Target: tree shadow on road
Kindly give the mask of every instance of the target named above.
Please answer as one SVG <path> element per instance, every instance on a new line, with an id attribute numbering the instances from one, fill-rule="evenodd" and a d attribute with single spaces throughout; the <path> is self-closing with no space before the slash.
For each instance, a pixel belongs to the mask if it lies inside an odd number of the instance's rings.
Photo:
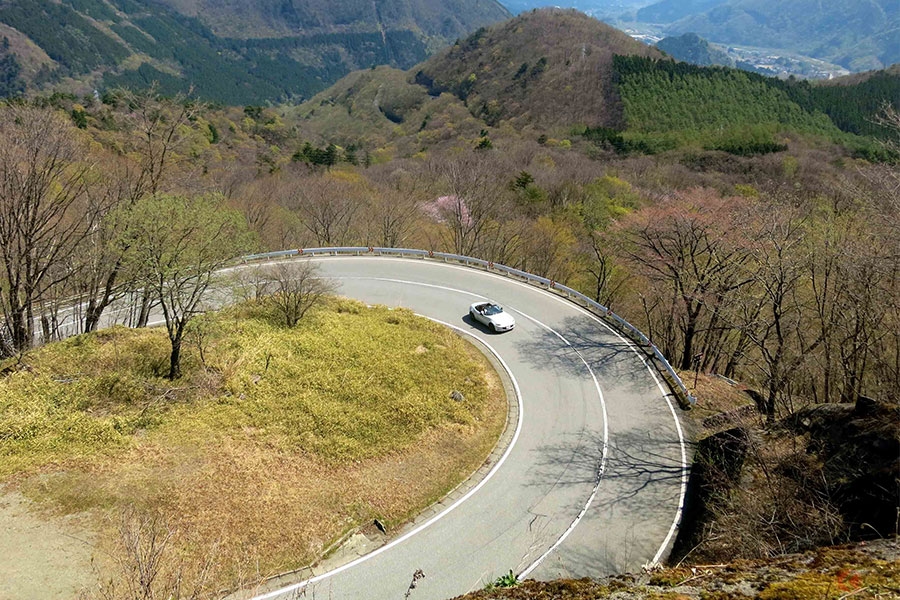
<path id="1" fill-rule="evenodd" d="M 656 439 L 651 431 L 633 429 L 610 438 L 605 464 L 603 460 L 603 434 L 597 431 L 585 431 L 554 443 L 541 446 L 533 450 L 538 456 L 535 467 L 529 474 L 528 484 L 546 489 L 548 494 L 560 486 L 598 487 L 597 493 L 587 511 L 582 527 L 588 522 L 610 524 L 609 535 L 605 535 L 606 528 L 602 526 L 588 544 L 567 543 L 550 557 L 546 566 L 556 576 L 563 576 L 570 571 L 578 577 L 588 573 L 597 576 L 633 571 L 652 559 L 677 515 L 680 506 L 682 481 L 686 481 L 687 473 L 682 464 L 681 449 L 679 442 Z M 578 515 L 589 497 L 584 493 L 566 507 L 567 514 Z M 693 448 L 687 447 L 687 457 L 692 456 Z"/>
<path id="2" fill-rule="evenodd" d="M 537 333 L 522 341 L 519 347 L 520 353 L 533 368 L 539 370 L 549 369 L 581 378 L 588 374 L 585 361 L 600 380 L 608 381 L 613 380 L 622 385 L 646 387 L 648 380 L 647 367 L 640 357 L 648 357 L 641 348 L 617 336 L 600 324 L 586 318 L 568 317 L 559 325 L 554 327 L 555 333 L 542 328 Z"/>
<path id="3" fill-rule="evenodd" d="M 584 485 L 594 485 L 599 477 L 601 492 L 594 501 L 597 507 L 612 506 L 619 503 L 629 503 L 633 509 L 652 507 L 663 497 L 678 497 L 684 473 L 681 458 L 681 448 L 678 442 L 655 439 L 644 430 L 633 430 L 615 435 L 609 442 L 605 464 L 603 460 L 603 432 L 584 431 L 555 443 L 541 446 L 533 450 L 538 456 L 535 469 L 530 472 L 529 485 L 545 487 Z M 643 494 L 649 490 L 653 491 L 648 496 Z M 693 448 L 687 448 L 689 457 Z"/>

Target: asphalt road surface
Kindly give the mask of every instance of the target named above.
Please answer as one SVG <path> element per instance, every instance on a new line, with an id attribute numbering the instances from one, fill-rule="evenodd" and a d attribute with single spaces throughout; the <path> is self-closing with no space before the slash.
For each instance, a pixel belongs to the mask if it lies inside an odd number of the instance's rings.
<path id="1" fill-rule="evenodd" d="M 479 338 L 501 358 L 518 390 L 521 413 L 515 436 L 507 450 L 477 487 L 430 519 L 411 528 L 372 553 L 329 572 L 256 597 L 267 598 L 401 599 L 442 600 L 478 589 L 509 571 L 535 579 L 605 575 L 633 571 L 663 559 L 673 540 L 682 505 L 687 475 L 685 452 L 675 399 L 636 349 L 585 310 L 549 292 L 499 275 L 436 261 L 378 257 L 315 257 L 323 276 L 333 279 L 340 294 L 372 304 L 405 307 Z M 468 305 L 480 299 L 494 300 L 517 318 L 515 330 L 495 335 L 468 317 Z M 410 583 L 417 569 L 425 575 L 410 592 Z"/>

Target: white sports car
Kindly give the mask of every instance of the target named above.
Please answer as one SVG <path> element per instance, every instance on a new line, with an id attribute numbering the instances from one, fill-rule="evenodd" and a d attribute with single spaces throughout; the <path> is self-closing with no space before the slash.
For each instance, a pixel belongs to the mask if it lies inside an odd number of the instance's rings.
<path id="1" fill-rule="evenodd" d="M 502 307 L 494 303 L 486 301 L 473 303 L 470 307 L 469 312 L 472 318 L 486 326 L 493 332 L 501 332 L 508 331 L 514 328 L 515 324 L 515 320 L 509 313 L 505 312 Z"/>

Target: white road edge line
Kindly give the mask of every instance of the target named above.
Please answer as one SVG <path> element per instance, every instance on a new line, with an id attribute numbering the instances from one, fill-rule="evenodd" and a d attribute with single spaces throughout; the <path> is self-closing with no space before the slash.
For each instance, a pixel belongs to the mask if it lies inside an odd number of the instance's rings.
<path id="1" fill-rule="evenodd" d="M 494 476 L 510 454 L 515 445 L 521 431 L 524 417 L 524 409 L 520 387 L 511 370 L 497 351 L 489 344 L 479 337 L 457 326 L 430 317 L 426 317 L 433 321 L 448 327 L 468 336 L 474 337 L 484 344 L 500 363 L 511 379 L 515 391 L 519 413 L 518 421 L 514 435 L 507 449 L 494 466 L 480 482 L 450 506 L 421 525 L 383 546 L 357 559 L 330 571 L 283 588 L 254 597 L 250 600 L 266 600 L 287 594 L 326 579 L 369 560 L 390 549 L 429 527 L 447 515 L 473 495 L 489 480 Z"/>
<path id="2" fill-rule="evenodd" d="M 584 505 L 574 520 L 558 539 L 539 557 L 521 572 L 517 577 L 522 579 L 532 572 L 544 559 L 564 542 L 580 522 L 589 509 L 599 490 L 607 459 L 608 451 L 608 418 L 605 400 L 595 373 L 583 356 L 562 334 L 539 320 L 519 310 L 507 305 L 507 307 L 558 337 L 563 343 L 574 351 L 586 368 L 592 380 L 600 401 L 603 418 L 603 443 L 601 459 L 594 486 Z M 382 281 L 440 289 L 468 295 L 474 295 L 470 292 L 446 286 L 391 278 L 371 277 L 349 277 L 340 279 L 367 280 Z"/>
<path id="3" fill-rule="evenodd" d="M 564 533 L 560 536 L 556 542 L 517 576 L 520 580 L 525 578 L 568 538 L 590 508 L 599 490 L 603 475 L 605 471 L 608 453 L 609 431 L 607 410 L 605 400 L 601 388 L 594 372 L 580 351 L 574 348 L 570 342 L 557 331 L 538 320 L 517 309 L 510 307 L 514 311 L 554 334 L 574 351 L 585 366 L 590 374 L 600 401 L 603 420 L 603 443 L 600 462 L 594 487 L 582 509 Z"/>
<path id="4" fill-rule="evenodd" d="M 651 567 L 656 566 L 672 540 L 681 521 L 687 489 L 688 475 L 687 455 L 683 431 L 669 393 L 660 381 L 655 368 L 650 365 L 642 354 L 631 341 L 624 337 L 610 325 L 593 313 L 575 303 L 541 288 L 495 273 L 480 270 L 475 268 L 443 262 L 433 262 L 428 264 L 461 270 L 503 280 L 541 293 L 578 310 L 604 327 L 628 346 L 645 366 L 656 384 L 667 404 L 674 421 L 679 440 L 682 465 L 682 472 L 679 501 L 675 516 L 670 527 L 668 534 L 650 562 L 645 567 Z M 318 260 L 333 260 L 337 259 L 350 260 L 368 259 L 368 257 L 337 256 L 333 257 L 318 257 Z M 379 256 L 379 260 L 409 262 L 411 259 Z"/>
<path id="5" fill-rule="evenodd" d="M 333 570 L 266 594 L 254 597 L 250 600 L 268 600 L 321 581 L 362 563 L 395 546 L 430 526 L 451 512 L 475 493 L 493 476 L 509 455 L 519 436 L 524 416 L 524 409 L 519 385 L 508 366 L 496 350 L 481 338 L 457 326 L 435 319 L 430 319 L 480 340 L 498 360 L 509 375 L 514 386 L 519 407 L 519 419 L 514 436 L 507 450 L 482 481 L 441 513 L 395 540 L 370 553 Z M 666 537 L 648 566 L 655 566 L 670 543 L 681 520 L 686 492 L 688 472 L 684 437 L 682 428 L 670 398 L 654 369 L 632 343 L 599 317 L 577 304 L 541 288 L 500 275 L 468 267 L 443 263 L 433 263 L 440 266 L 463 270 L 469 273 L 477 273 L 491 277 L 496 277 L 538 292 L 574 308 L 598 323 L 628 346 L 645 366 L 656 384 L 670 411 L 678 433 L 682 464 L 682 473 L 679 504 L 673 521 Z M 575 350 L 588 369 L 599 394 L 603 408 L 604 422 L 604 449 L 597 481 L 590 497 L 575 520 L 557 542 L 522 573 L 520 577 L 526 576 L 548 555 L 564 541 L 582 518 L 596 495 L 605 466 L 607 453 L 608 427 L 605 403 L 594 373 L 579 351 Z M 370 279 L 417 285 L 458 292 L 479 298 L 484 296 L 470 292 L 439 285 L 395 279 L 371 277 L 355 277 L 346 279 Z M 520 314 L 549 330 L 571 347 L 569 342 L 556 331 L 522 312 L 515 310 Z M 314 260 L 357 259 L 361 257 L 342 256 L 338 257 L 307 257 Z M 380 260 L 409 262 L 407 258 L 379 257 Z M 244 266 L 236 266 L 222 271 L 240 270 Z M 157 325 L 165 321 L 156 321 L 147 325 Z M 256 266 L 271 264 L 277 261 L 269 261 Z"/>

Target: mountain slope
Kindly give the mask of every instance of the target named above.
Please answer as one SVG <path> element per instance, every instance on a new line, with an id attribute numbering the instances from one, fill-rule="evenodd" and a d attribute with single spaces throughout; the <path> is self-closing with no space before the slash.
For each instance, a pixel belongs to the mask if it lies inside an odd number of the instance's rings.
<path id="1" fill-rule="evenodd" d="M 900 109 L 900 77 L 890 72 L 873 73 L 862 83 L 818 87 L 802 80 L 787 81 L 724 67 L 700 67 L 664 59 L 661 52 L 576 11 L 544 8 L 479 31 L 406 72 L 384 68 L 354 72 L 293 111 L 304 131 L 316 141 L 383 150 L 389 155 L 409 156 L 446 142 L 477 147 L 506 136 L 542 139 L 552 144 L 576 136 L 614 153 L 654 153 L 687 146 L 747 155 L 782 151 L 790 134 L 810 135 L 835 141 L 868 158 L 878 158 L 877 145 L 852 136 L 883 136 L 885 132 L 872 122 L 880 107 L 889 101 Z"/>
<path id="2" fill-rule="evenodd" d="M 702 66 L 716 65 L 735 66 L 734 61 L 722 50 L 711 45 L 707 41 L 692 33 L 687 33 L 680 36 L 664 38 L 655 45 L 674 58 L 683 61 Z"/>
<path id="3" fill-rule="evenodd" d="M 689 15 L 671 24 L 667 30 L 669 34 L 695 33 L 714 42 L 791 50 L 841 65 L 855 71 L 883 68 L 900 60 L 900 3 L 895 0 L 860 0 L 850 3 L 842 0 L 727 0 L 707 10 Z M 648 8 L 643 14 L 652 14 L 652 9 L 660 4 Z"/>
<path id="4" fill-rule="evenodd" d="M 729 0 L 663 0 L 646 7 L 637 10 L 637 20 L 641 22 L 654 23 L 671 23 L 680 19 L 701 13 L 724 3 Z"/>
<path id="5" fill-rule="evenodd" d="M 451 91 L 466 103 L 473 115 L 492 125 L 507 120 L 549 127 L 562 124 L 578 124 L 616 126 L 622 123 L 621 107 L 612 84 L 612 56 L 618 54 L 662 57 L 660 52 L 599 21 L 574 10 L 544 9 L 523 14 L 516 18 L 475 34 L 429 59 L 416 72 L 415 79 L 435 95 L 443 91 Z"/>
<path id="6" fill-rule="evenodd" d="M 511 17 L 510 13 L 496 0 L 456 0 L 452 2 L 429 0 L 392 0 L 376 2 L 371 0 L 238 0 L 162 0 L 163 3 L 188 16 L 196 16 L 218 36 L 235 38 L 284 37 L 296 35 L 301 32 L 305 35 L 321 33 L 366 32 L 401 29 L 414 31 L 446 41 L 469 34 L 478 27 Z"/>
<path id="7" fill-rule="evenodd" d="M 216 10 L 197 1 L 171 2 L 171 8 L 151 0 L 0 0 L 0 41 L 9 40 L 0 47 L 5 95 L 25 86 L 30 90 L 66 83 L 65 88 L 77 94 L 118 85 L 143 87 L 157 81 L 163 93 L 183 92 L 192 87 L 201 98 L 231 104 L 244 104 L 311 96 L 351 71 L 382 63 L 406 69 L 426 58 L 431 51 L 482 25 L 506 18 L 509 13 L 493 0 L 394 0 L 329 3 L 318 0 L 282 2 L 276 12 L 274 2 L 229 1 Z M 211 29 L 220 22 L 232 25 L 228 28 Z"/>

